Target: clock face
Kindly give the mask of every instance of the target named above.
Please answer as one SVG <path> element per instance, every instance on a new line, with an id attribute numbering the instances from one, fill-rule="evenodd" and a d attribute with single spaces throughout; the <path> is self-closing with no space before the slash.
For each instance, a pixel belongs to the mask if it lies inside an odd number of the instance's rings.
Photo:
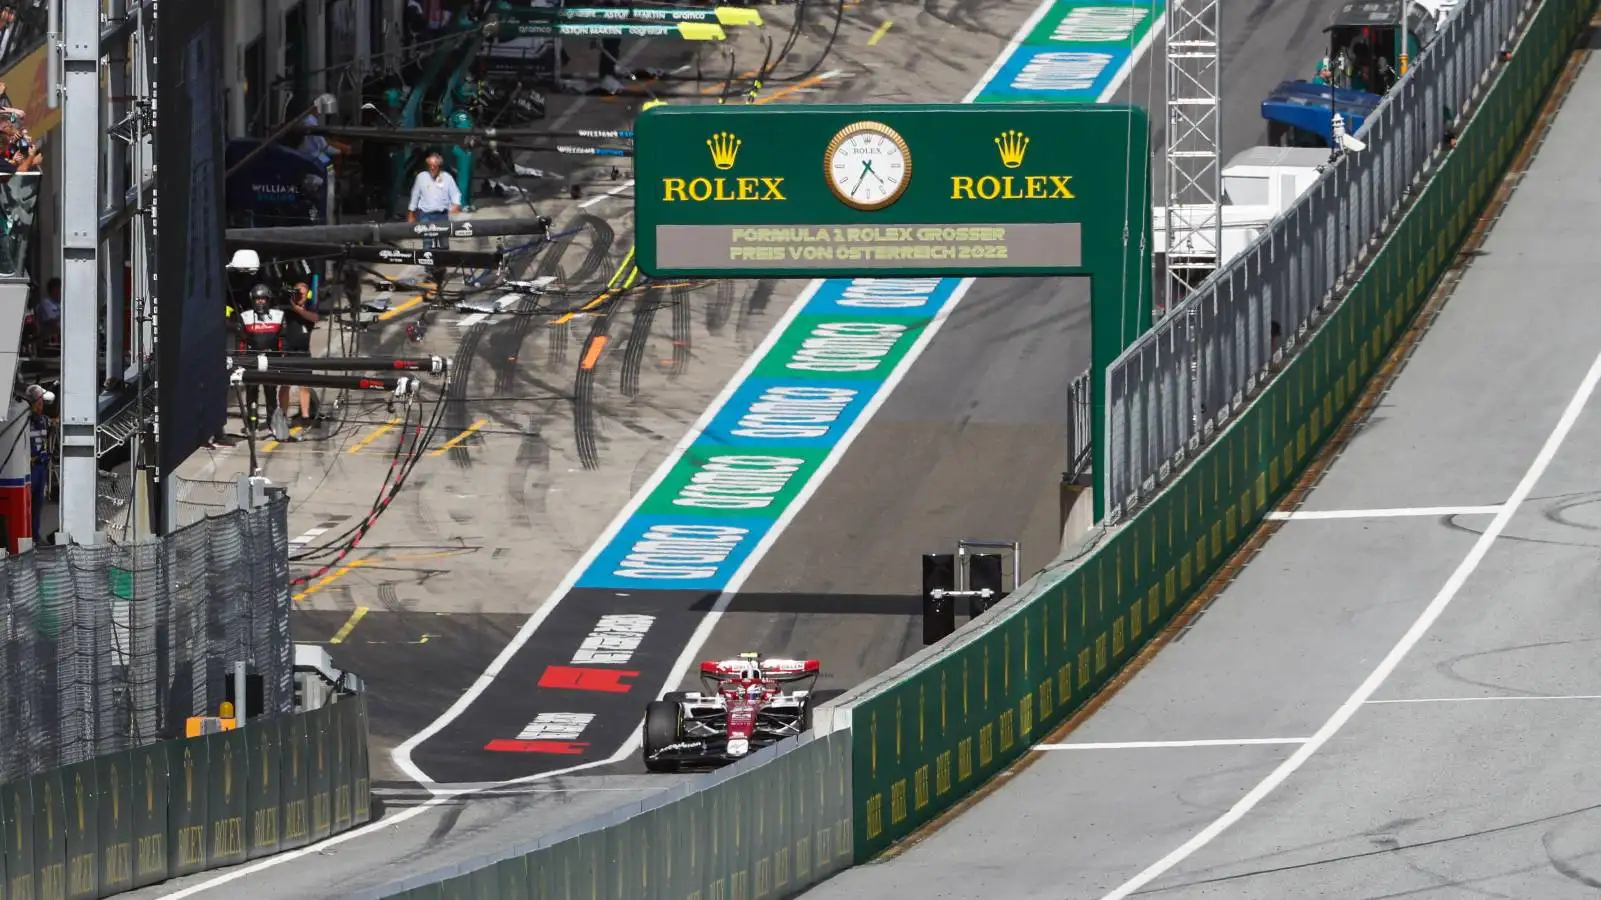
<path id="1" fill-rule="evenodd" d="M 911 172 L 911 158 L 906 142 L 890 127 L 874 122 L 862 122 L 845 127 L 832 139 L 825 154 L 825 176 L 834 194 L 846 205 L 862 210 L 875 210 L 887 207 L 899 198 L 909 183 Z"/>

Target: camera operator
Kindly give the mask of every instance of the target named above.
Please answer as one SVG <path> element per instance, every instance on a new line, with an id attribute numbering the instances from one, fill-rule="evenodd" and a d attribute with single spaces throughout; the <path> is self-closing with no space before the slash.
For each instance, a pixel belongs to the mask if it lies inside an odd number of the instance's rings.
<path id="1" fill-rule="evenodd" d="M 299 281 L 290 289 L 289 306 L 283 311 L 283 356 L 288 357 L 310 357 L 312 334 L 321 316 L 315 311 L 315 301 L 311 294 L 310 286 L 305 281 Z M 298 414 L 290 421 L 293 426 L 308 427 L 313 423 L 312 408 L 312 392 L 310 387 L 302 386 L 298 388 Z M 279 406 L 286 410 L 290 409 L 291 387 L 285 386 L 280 389 Z"/>

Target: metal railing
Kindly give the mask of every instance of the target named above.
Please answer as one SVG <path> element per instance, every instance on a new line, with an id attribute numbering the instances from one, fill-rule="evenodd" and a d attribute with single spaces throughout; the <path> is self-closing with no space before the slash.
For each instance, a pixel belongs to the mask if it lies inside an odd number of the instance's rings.
<path id="1" fill-rule="evenodd" d="M 1460 5 L 1422 56 L 1365 121 L 1359 135 L 1369 148 L 1342 156 L 1325 169 L 1317 182 L 1243 253 L 1226 264 L 1173 309 L 1166 318 L 1122 353 L 1105 372 L 1107 449 L 1104 455 L 1107 523 L 1117 522 L 1150 497 L 1234 416 L 1265 381 L 1275 360 L 1298 345 L 1342 296 L 1346 284 L 1409 200 L 1415 185 L 1437 165 L 1451 135 L 1480 98 L 1501 57 L 1527 19 L 1531 0 L 1483 0 Z"/>
<path id="2" fill-rule="evenodd" d="M 1069 427 L 1066 477 L 1067 481 L 1077 481 L 1090 472 L 1092 461 L 1092 387 L 1091 372 L 1085 371 L 1070 382 L 1067 395 L 1068 402 L 1067 419 Z"/>
<path id="3" fill-rule="evenodd" d="M 264 713 L 283 714 L 293 709 L 293 649 L 288 628 L 287 497 L 271 494 L 264 505 L 212 517 L 159 539 L 124 545 L 41 547 L 0 559 L 0 783 L 181 735 L 189 715 L 214 714 L 225 693 L 225 664 L 248 660 L 262 677 Z"/>

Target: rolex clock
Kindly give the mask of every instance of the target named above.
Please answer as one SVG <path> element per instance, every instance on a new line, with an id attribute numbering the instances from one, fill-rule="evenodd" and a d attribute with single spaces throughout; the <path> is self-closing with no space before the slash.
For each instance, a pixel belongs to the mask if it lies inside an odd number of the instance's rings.
<path id="1" fill-rule="evenodd" d="M 825 151 L 824 166 L 825 178 L 836 197 L 847 206 L 862 211 L 880 210 L 896 202 L 907 188 L 912 172 L 912 162 L 907 142 L 888 125 L 871 121 L 860 121 L 844 127 L 831 139 Z"/>

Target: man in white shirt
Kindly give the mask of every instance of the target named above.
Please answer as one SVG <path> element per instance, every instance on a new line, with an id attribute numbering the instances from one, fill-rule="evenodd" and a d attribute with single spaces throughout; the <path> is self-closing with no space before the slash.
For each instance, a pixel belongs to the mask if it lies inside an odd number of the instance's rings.
<path id="1" fill-rule="evenodd" d="M 461 212 L 461 193 L 454 177 L 442 171 L 443 158 L 438 152 L 431 152 L 426 159 L 426 170 L 418 173 L 412 187 L 408 216 L 408 222 L 449 222 L 449 216 Z M 445 249 L 448 245 L 448 239 L 424 239 L 423 249 Z"/>

